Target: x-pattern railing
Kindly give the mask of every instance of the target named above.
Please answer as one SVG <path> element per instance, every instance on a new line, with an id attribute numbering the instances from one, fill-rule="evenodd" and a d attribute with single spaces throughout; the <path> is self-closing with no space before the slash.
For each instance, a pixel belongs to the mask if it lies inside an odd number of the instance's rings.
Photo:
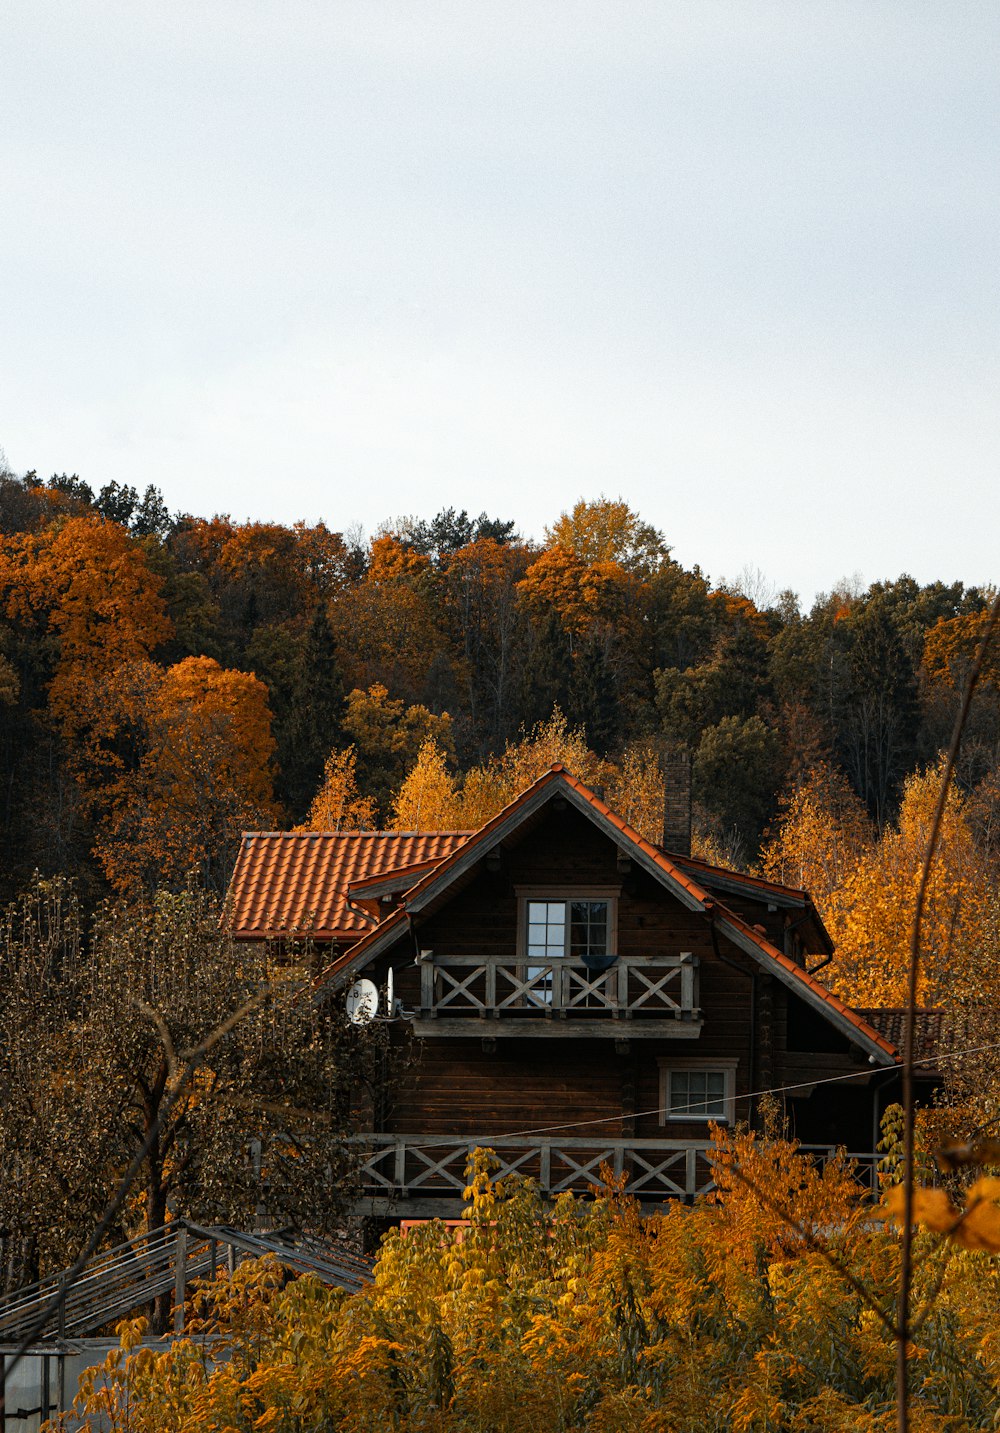
<path id="1" fill-rule="evenodd" d="M 541 961 L 438 955 L 422 963 L 421 1013 L 425 1015 L 536 1015 L 541 1012 L 584 1017 L 598 1015 L 628 1018 L 639 1011 L 643 1017 L 689 1018 L 698 1011 L 697 962 L 689 953 L 671 956 L 619 956 L 608 969 L 596 972 L 569 958 Z"/>
<path id="2" fill-rule="evenodd" d="M 372 1151 L 363 1167 L 362 1180 L 365 1193 L 386 1196 L 420 1193 L 454 1197 L 464 1192 L 466 1163 L 473 1149 L 488 1145 L 498 1160 L 498 1176 L 518 1174 L 535 1179 L 544 1193 L 553 1195 L 566 1191 L 582 1193 L 601 1183 L 601 1168 L 606 1165 L 616 1177 L 626 1174 L 625 1191 L 647 1199 L 691 1197 L 707 1192 L 713 1184 L 708 1141 L 629 1139 L 599 1141 L 577 1138 L 535 1140 L 496 1138 L 491 1141 L 442 1136 L 369 1135 L 362 1138 Z"/>

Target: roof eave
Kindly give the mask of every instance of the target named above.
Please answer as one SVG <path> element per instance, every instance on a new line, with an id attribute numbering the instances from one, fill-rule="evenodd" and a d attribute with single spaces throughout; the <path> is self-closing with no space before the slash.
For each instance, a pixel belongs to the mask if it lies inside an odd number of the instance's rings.
<path id="1" fill-rule="evenodd" d="M 786 967 L 768 947 L 767 942 L 758 939 L 722 908 L 717 906 L 717 921 L 732 942 L 761 965 L 787 988 L 810 1005 L 852 1043 L 866 1052 L 874 1063 L 886 1068 L 896 1067 L 898 1060 L 897 1051 L 874 1032 L 869 1033 L 860 1027 L 833 1003 L 814 989 L 812 982 Z"/>

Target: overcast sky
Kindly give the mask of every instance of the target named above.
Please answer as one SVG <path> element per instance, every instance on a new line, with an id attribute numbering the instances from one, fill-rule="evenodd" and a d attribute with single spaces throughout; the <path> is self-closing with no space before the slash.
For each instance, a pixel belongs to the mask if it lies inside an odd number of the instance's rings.
<path id="1" fill-rule="evenodd" d="M 843 576 L 997 579 L 1000 346 L 997 238 L 1000 227 L 1000 8 L 995 0 L 785 0 L 603 0 L 461 0 L 5 0 L 0 10 L 0 440 L 10 467 L 161 487 L 172 509 L 345 526 L 453 506 L 512 518 L 532 536 L 581 496 L 622 496 L 665 534 L 679 560 L 722 578 L 751 565 L 808 600 Z"/>

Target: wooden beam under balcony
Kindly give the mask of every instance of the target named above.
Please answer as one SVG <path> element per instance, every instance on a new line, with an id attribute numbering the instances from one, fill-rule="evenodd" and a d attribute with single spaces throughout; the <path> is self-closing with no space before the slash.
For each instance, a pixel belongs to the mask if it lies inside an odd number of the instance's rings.
<path id="1" fill-rule="evenodd" d="M 702 1019 L 665 1018 L 617 1019 L 568 1014 L 565 1018 L 543 1018 L 506 1015 L 491 1019 L 487 1013 L 479 1017 L 433 1016 L 418 1010 L 409 1022 L 417 1038 L 514 1039 L 576 1040 L 598 1038 L 620 1040 L 647 1039 L 675 1039 L 694 1040 L 700 1036 L 703 1026 Z"/>

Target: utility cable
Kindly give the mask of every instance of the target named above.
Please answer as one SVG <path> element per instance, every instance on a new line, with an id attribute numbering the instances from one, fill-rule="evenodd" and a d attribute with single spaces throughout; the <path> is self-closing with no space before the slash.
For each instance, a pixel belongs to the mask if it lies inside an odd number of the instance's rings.
<path id="1" fill-rule="evenodd" d="M 506 1134 L 460 1137 L 462 1145 L 477 1144 L 487 1147 L 494 1141 L 512 1141 L 529 1137 L 620 1122 L 622 1113 L 614 1115 L 530 1128 Z M 732 1096 L 734 1101 L 748 1101 L 765 1096 L 777 1096 L 798 1090 L 868 1078 L 881 1070 L 899 1070 L 897 1066 L 869 1067 L 845 1074 L 762 1089 Z M 1000 1048 L 1000 1041 L 959 1049 L 914 1061 L 914 1067 L 933 1066 L 945 1061 Z M 456 1144 L 456 1136 L 431 1136 L 425 1139 L 414 1138 L 412 1143 L 422 1149 L 447 1146 Z M 638 1119 L 662 1115 L 662 1106 L 651 1109 L 629 1113 L 628 1118 Z M 686 1112 L 702 1118 L 697 1112 L 698 1106 L 690 1106 Z M 358 1136 L 358 1142 L 363 1142 L 366 1136 Z M 702 1108 L 707 1114 L 708 1102 Z"/>

